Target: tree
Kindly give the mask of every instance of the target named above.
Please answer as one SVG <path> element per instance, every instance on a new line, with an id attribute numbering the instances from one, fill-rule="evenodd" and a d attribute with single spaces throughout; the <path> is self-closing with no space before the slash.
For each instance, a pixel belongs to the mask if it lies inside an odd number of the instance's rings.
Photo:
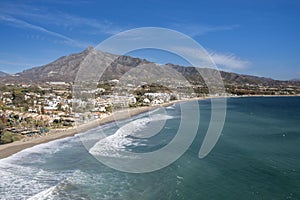
<path id="1" fill-rule="evenodd" d="M 22 91 L 18 89 L 14 89 L 12 94 L 12 98 L 13 104 L 19 106 L 25 103 L 25 99 L 24 95 Z"/>
<path id="2" fill-rule="evenodd" d="M 113 109 L 111 105 L 104 107 L 106 108 L 106 112 L 111 113 Z"/>
<path id="3" fill-rule="evenodd" d="M 57 105 L 57 110 L 62 111 L 63 111 L 62 106 L 61 102 L 60 104 L 59 102 Z"/>
<path id="4" fill-rule="evenodd" d="M 5 128 L 5 124 L 1 121 L 3 120 L 0 120 L 0 136 L 2 134 Z"/>
<path id="5" fill-rule="evenodd" d="M 41 114 L 43 114 L 44 116 L 45 112 L 44 105 L 41 105 Z"/>

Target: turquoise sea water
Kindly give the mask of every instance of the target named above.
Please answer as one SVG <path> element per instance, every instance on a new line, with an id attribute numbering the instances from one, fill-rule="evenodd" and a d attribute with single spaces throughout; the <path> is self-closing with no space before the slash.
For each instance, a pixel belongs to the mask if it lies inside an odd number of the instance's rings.
<path id="1" fill-rule="evenodd" d="M 102 164 L 89 154 L 82 144 L 81 139 L 89 140 L 92 145 L 97 143 L 103 136 L 100 132 L 110 136 L 106 143 L 102 143 L 99 151 L 113 154 L 110 150 L 111 146 L 134 152 L 146 152 L 156 150 L 164 146 L 174 137 L 180 120 L 180 105 L 168 107 L 164 112 L 157 110 L 151 113 L 151 118 L 148 114 L 143 114 L 123 122 L 108 124 L 89 131 L 76 137 L 67 138 L 36 146 L 25 150 L 8 158 L 0 160 L 0 199 L 88 199 L 137 200 L 168 199 L 172 200 L 227 199 L 300 199 L 300 97 L 253 97 L 249 98 L 228 98 L 227 116 L 221 137 L 215 147 L 209 155 L 203 159 L 198 159 L 198 153 L 209 123 L 211 113 L 209 100 L 200 101 L 200 125 L 196 138 L 185 154 L 171 165 L 158 171 L 142 174 L 133 174 L 116 171 Z M 154 120 L 159 121 L 161 118 L 167 121 L 160 133 L 149 139 L 141 139 L 117 134 L 120 126 L 126 126 L 128 132 L 144 132 L 148 127 L 149 121 Z"/>

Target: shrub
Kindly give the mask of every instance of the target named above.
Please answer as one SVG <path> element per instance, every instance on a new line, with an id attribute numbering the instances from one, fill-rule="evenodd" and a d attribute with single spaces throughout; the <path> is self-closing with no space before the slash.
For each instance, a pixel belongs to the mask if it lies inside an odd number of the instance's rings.
<path id="1" fill-rule="evenodd" d="M 24 137 L 21 135 L 9 132 L 4 132 L 1 136 L 0 140 L 0 144 L 10 143 L 16 141 L 20 140 Z"/>

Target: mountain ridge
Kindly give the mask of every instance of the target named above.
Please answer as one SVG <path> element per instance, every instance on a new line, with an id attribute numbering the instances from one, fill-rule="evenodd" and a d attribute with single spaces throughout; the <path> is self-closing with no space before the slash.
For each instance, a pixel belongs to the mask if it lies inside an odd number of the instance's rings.
<path id="1" fill-rule="evenodd" d="M 143 64 L 156 64 L 147 60 L 139 58 L 134 58 L 130 56 L 120 56 L 100 51 L 90 47 L 79 53 L 74 53 L 67 56 L 63 56 L 46 65 L 31 68 L 15 74 L 1 77 L 0 82 L 33 83 L 39 83 L 55 81 L 73 82 L 75 79 L 81 64 L 89 54 L 94 54 L 101 58 L 101 64 L 105 61 L 113 60 L 110 65 L 103 74 L 102 78 L 106 80 L 115 79 L 119 79 L 124 74 L 136 66 Z M 258 84 L 278 87 L 282 85 L 294 84 L 298 86 L 300 82 L 292 80 L 288 81 L 281 81 L 270 78 L 254 76 L 222 71 L 219 71 L 225 84 Z M 197 74 L 197 70 L 211 70 L 211 73 L 216 73 L 217 70 L 205 68 L 185 67 L 178 65 L 169 63 L 165 65 L 171 67 L 180 73 L 190 81 L 203 82 L 203 78 Z"/>
<path id="2" fill-rule="evenodd" d="M 0 72 L 0 77 L 3 77 L 9 75 L 8 73 L 1 71 Z"/>

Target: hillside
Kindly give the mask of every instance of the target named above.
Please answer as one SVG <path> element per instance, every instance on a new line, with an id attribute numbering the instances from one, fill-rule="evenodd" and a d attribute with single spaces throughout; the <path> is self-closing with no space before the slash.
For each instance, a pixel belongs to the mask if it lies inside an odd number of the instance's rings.
<path id="1" fill-rule="evenodd" d="M 119 79 L 123 75 L 131 69 L 142 64 L 147 64 L 151 66 L 159 66 L 154 63 L 148 61 L 144 59 L 129 57 L 131 56 L 119 56 L 99 51 L 90 47 L 81 52 L 61 57 L 54 61 L 46 65 L 32 68 L 16 74 L 7 76 L 1 78 L 0 82 L 8 82 L 27 83 L 55 81 L 73 82 L 75 79 L 79 69 L 80 65 L 84 62 L 86 57 L 92 55 L 96 56 L 93 65 L 96 66 L 105 63 L 111 63 L 104 73 L 102 77 L 103 80 Z M 261 85 L 271 87 L 284 87 L 289 85 L 300 86 L 300 81 L 280 81 L 269 78 L 260 77 L 220 71 L 222 77 L 225 85 Z M 171 64 L 161 65 L 161 67 L 167 66 L 172 68 L 181 74 L 190 82 L 196 84 L 204 84 L 203 79 L 198 72 L 195 67 L 187 67 Z M 207 73 L 216 73 L 217 71 L 212 69 L 200 68 Z"/>
<path id="2" fill-rule="evenodd" d="M 0 77 L 3 77 L 8 75 L 10 75 L 2 71 L 0 71 Z"/>

